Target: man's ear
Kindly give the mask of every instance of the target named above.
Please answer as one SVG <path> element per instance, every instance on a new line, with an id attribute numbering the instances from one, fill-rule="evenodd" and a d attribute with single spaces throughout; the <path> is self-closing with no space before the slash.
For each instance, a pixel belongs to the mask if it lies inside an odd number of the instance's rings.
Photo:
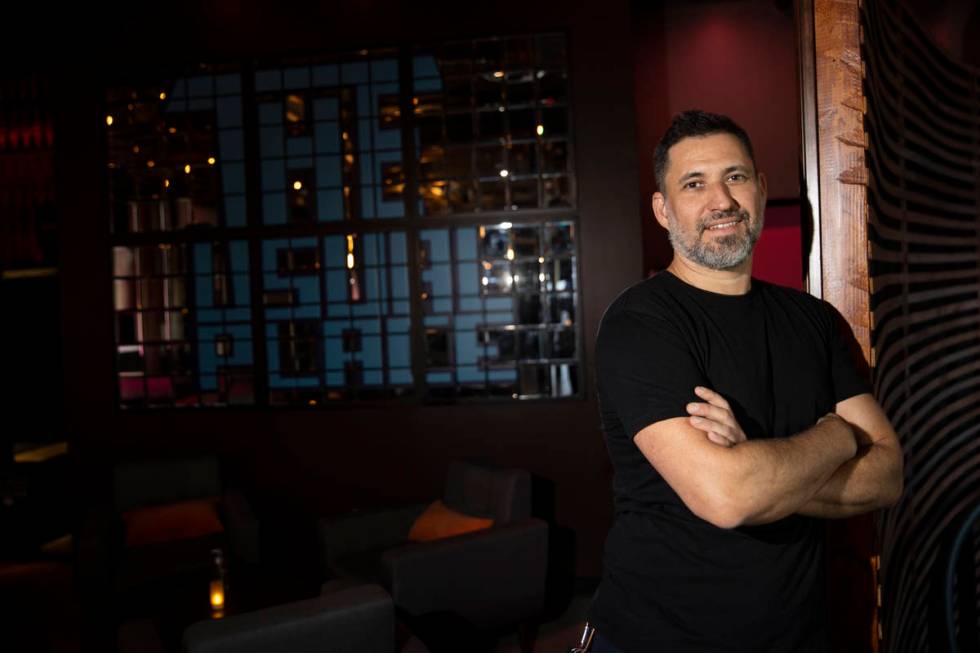
<path id="1" fill-rule="evenodd" d="M 665 197 L 660 191 L 653 193 L 652 200 L 652 206 L 655 217 L 657 221 L 664 229 L 668 229 L 668 221 L 665 208 Z"/>
<path id="2" fill-rule="evenodd" d="M 758 176 L 758 185 L 761 192 L 762 200 L 763 205 L 765 205 L 767 197 L 767 180 L 765 174 L 759 171 Z"/>

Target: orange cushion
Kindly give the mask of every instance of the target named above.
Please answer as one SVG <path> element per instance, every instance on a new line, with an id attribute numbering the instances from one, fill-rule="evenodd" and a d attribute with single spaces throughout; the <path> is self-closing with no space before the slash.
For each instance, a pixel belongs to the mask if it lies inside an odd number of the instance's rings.
<path id="1" fill-rule="evenodd" d="M 418 542 L 429 541 L 458 535 L 488 528 L 493 525 L 493 519 L 470 516 L 453 510 L 444 505 L 440 499 L 430 505 L 414 522 L 409 532 L 408 540 Z"/>
<path id="2" fill-rule="evenodd" d="M 218 498 L 205 498 L 134 509 L 123 513 L 122 518 L 125 524 L 126 542 L 127 547 L 134 547 L 196 538 L 219 533 L 224 530 L 218 514 Z"/>

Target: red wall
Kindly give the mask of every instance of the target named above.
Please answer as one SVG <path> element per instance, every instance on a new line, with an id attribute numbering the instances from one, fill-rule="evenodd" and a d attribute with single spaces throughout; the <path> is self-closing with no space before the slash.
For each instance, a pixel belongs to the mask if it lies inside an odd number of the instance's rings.
<path id="1" fill-rule="evenodd" d="M 633 3 L 640 210 L 643 217 L 644 261 L 645 270 L 662 269 L 670 262 L 671 250 L 664 231 L 653 220 L 649 199 L 655 189 L 651 154 L 674 114 L 693 107 L 726 114 L 744 127 L 752 139 L 759 168 L 768 176 L 770 201 L 799 198 L 799 154 L 800 132 L 795 25 L 790 2 L 785 10 L 777 8 L 776 3 L 745 0 L 729 1 L 689 0 L 685 2 Z M 781 205 L 767 210 L 767 226 L 754 257 L 756 276 L 799 288 L 801 279 L 799 209 Z"/>

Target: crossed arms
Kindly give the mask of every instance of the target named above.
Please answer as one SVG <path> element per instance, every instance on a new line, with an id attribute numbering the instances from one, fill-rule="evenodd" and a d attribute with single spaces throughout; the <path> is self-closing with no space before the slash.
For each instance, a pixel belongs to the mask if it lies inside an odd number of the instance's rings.
<path id="1" fill-rule="evenodd" d="M 902 492 L 902 454 L 898 439 L 885 414 L 871 395 L 862 394 L 837 403 L 835 411 L 821 418 L 815 425 L 790 437 L 748 441 L 723 397 L 701 386 L 694 391 L 704 401 L 688 404 L 689 417 L 668 419 L 647 426 L 636 434 L 633 441 L 694 514 L 722 528 L 771 522 L 795 513 L 826 518 L 851 516 L 893 504 Z"/>

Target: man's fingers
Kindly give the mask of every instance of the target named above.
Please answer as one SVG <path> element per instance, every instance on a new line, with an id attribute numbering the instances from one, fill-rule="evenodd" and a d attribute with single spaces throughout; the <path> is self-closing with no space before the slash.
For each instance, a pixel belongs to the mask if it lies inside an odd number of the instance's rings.
<path id="1" fill-rule="evenodd" d="M 731 411 L 724 407 L 713 405 L 709 403 L 692 402 L 686 407 L 689 414 L 701 416 L 730 426 L 735 426 L 737 423 Z"/>
<path id="2" fill-rule="evenodd" d="M 728 439 L 710 430 L 707 434 L 707 438 L 712 442 L 719 445 L 727 447 L 732 447 L 735 443 Z"/>
<path id="3" fill-rule="evenodd" d="M 712 405 L 717 406 L 726 410 L 730 408 L 728 402 L 718 393 L 710 389 L 703 386 L 697 386 L 694 390 L 695 394 Z"/>

